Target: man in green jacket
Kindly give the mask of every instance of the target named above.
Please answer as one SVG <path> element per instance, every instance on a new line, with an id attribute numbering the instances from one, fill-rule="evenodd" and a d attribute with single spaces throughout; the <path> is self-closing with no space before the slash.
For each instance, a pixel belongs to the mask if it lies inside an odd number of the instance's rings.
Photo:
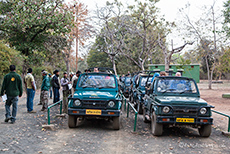
<path id="1" fill-rule="evenodd" d="M 16 66 L 14 65 L 10 65 L 10 70 L 11 72 L 7 74 L 4 78 L 2 86 L 1 93 L 0 95 L 2 96 L 5 94 L 7 95 L 7 99 L 5 105 L 6 114 L 5 115 L 6 117 L 5 122 L 8 122 L 10 119 L 12 124 L 15 123 L 17 111 L 18 97 L 18 96 L 21 97 L 23 92 L 22 83 L 22 81 L 20 75 L 15 72 L 16 70 Z M 11 114 L 10 107 L 12 104 L 12 117 Z"/>
<path id="2" fill-rule="evenodd" d="M 41 89 L 41 97 L 42 107 L 41 111 L 45 111 L 48 107 L 48 101 L 50 85 L 50 80 L 48 76 L 46 75 L 48 74 L 47 71 L 44 71 L 42 72 L 43 78 Z"/>

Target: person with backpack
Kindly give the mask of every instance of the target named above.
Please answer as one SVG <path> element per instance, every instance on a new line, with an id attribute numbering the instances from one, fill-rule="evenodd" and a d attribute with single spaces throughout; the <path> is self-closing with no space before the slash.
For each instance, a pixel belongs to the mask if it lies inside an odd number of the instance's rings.
<path id="1" fill-rule="evenodd" d="M 42 72 L 43 78 L 41 89 L 41 97 L 42 107 L 41 111 L 45 111 L 48 107 L 48 101 L 50 85 L 50 80 L 48 76 L 46 75 L 48 74 L 47 71 L 44 71 Z"/>
<path id="2" fill-rule="evenodd" d="M 68 76 L 67 72 L 64 72 L 64 76 L 61 80 L 61 84 L 63 93 L 63 113 L 67 113 L 68 109 L 68 95 L 70 94 L 69 91 L 69 84 L 71 84 L 70 80 L 66 77 Z"/>
<path id="3" fill-rule="evenodd" d="M 53 103 L 55 103 L 59 101 L 60 99 L 60 95 L 59 91 L 60 87 L 59 78 L 59 70 L 56 70 L 52 73 L 54 73 L 54 75 L 51 81 L 53 89 L 54 94 Z"/>

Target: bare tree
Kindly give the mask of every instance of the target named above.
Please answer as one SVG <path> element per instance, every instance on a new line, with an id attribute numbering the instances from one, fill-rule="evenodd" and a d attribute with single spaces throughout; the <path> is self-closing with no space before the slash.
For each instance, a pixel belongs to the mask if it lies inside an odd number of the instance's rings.
<path id="1" fill-rule="evenodd" d="M 161 38 L 159 34 L 158 44 L 162 50 L 162 51 L 164 55 L 165 63 L 165 71 L 169 71 L 169 66 L 172 61 L 172 55 L 178 53 L 180 53 L 186 46 L 187 45 L 191 45 L 194 43 L 192 42 L 193 43 L 188 43 L 188 42 L 183 44 L 183 45 L 176 48 L 173 47 L 173 39 L 172 42 L 172 48 L 173 49 L 169 50 L 168 49 L 165 42 L 164 43 L 164 39 L 162 39 L 162 36 Z"/>
<path id="2" fill-rule="evenodd" d="M 219 39 L 217 39 L 217 25 L 221 17 L 217 17 L 216 15 L 217 11 L 215 11 L 215 0 L 212 5 L 207 9 L 207 6 L 204 7 L 206 13 L 203 14 L 201 19 L 195 22 L 194 22 L 190 19 L 189 15 L 185 13 L 183 9 L 180 9 L 180 11 L 184 17 L 187 22 L 187 28 L 190 33 L 190 36 L 194 36 L 196 38 L 195 39 L 199 40 L 199 43 L 201 43 L 201 47 L 204 51 L 202 56 L 205 58 L 208 79 L 209 83 L 208 88 L 212 90 L 212 84 L 213 74 L 215 69 L 218 62 L 218 60 L 221 54 L 221 50 L 219 49 L 218 48 L 218 42 L 224 38 L 219 35 Z M 209 66 L 209 60 L 212 59 L 213 61 L 212 66 Z M 207 41 L 210 40 L 212 41 Z"/>
<path id="3" fill-rule="evenodd" d="M 123 42 L 119 40 L 123 40 L 124 35 L 120 35 L 122 32 L 123 26 L 122 24 L 125 19 L 124 16 L 122 18 L 122 13 L 121 8 L 122 4 L 116 1 L 113 3 L 108 3 L 107 1 L 107 5 L 105 7 L 99 8 L 97 10 L 97 17 L 99 20 L 98 26 L 99 24 L 102 28 L 103 27 L 98 33 L 97 36 L 103 39 L 104 45 L 106 46 L 101 47 L 101 51 L 105 52 L 109 57 L 113 65 L 113 68 L 115 72 L 115 74 L 117 74 L 115 61 L 115 57 L 120 51 L 122 43 Z"/>

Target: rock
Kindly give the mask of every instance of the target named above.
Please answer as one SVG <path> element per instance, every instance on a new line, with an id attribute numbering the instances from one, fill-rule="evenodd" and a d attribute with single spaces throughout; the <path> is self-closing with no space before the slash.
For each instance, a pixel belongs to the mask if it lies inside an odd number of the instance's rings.
<path id="1" fill-rule="evenodd" d="M 224 131 L 221 133 L 226 136 L 230 137 L 230 132 Z"/>
<path id="2" fill-rule="evenodd" d="M 50 124 L 51 125 L 42 125 L 42 128 L 49 130 L 55 130 L 54 125 Z"/>
<path id="3" fill-rule="evenodd" d="M 56 117 L 61 117 L 65 118 L 66 116 L 66 114 L 56 114 Z"/>

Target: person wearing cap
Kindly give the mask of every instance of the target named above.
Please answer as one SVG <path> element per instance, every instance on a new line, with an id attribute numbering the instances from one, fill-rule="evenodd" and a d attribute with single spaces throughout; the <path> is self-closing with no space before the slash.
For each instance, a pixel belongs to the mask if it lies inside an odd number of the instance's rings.
<path id="1" fill-rule="evenodd" d="M 59 70 L 55 70 L 53 73 L 55 74 L 52 79 L 52 85 L 54 94 L 53 103 L 55 103 L 59 101 L 60 99 L 60 95 L 59 91 L 60 87 L 59 78 Z"/>
<path id="2" fill-rule="evenodd" d="M 41 99 L 42 101 L 42 96 L 40 92 L 40 100 L 38 104 L 36 105 L 42 105 Z M 43 71 L 45 71 L 44 68 L 41 72 L 42 75 Z"/>
<path id="3" fill-rule="evenodd" d="M 18 97 L 21 97 L 23 93 L 22 82 L 20 75 L 16 73 L 16 66 L 14 65 L 10 65 L 10 70 L 11 72 L 4 76 L 4 79 L 2 85 L 1 92 L 0 96 L 3 96 L 5 93 L 7 97 L 7 99 L 5 103 L 5 112 L 6 110 L 5 118 L 6 116 L 5 122 L 7 122 L 10 120 L 11 120 L 11 124 L 15 123 L 17 111 Z M 12 104 L 12 115 L 10 109 L 10 108 Z"/>
<path id="4" fill-rule="evenodd" d="M 67 113 L 68 109 L 68 96 L 70 93 L 69 92 L 69 88 L 68 84 L 71 84 L 70 80 L 66 77 L 68 76 L 66 71 L 65 73 L 64 71 L 64 76 L 61 80 L 61 84 L 63 93 L 63 113 Z"/>
<path id="5" fill-rule="evenodd" d="M 48 97 L 50 86 L 50 81 L 48 76 L 46 75 L 48 74 L 47 71 L 43 71 L 42 73 L 43 79 L 41 89 L 41 97 L 42 107 L 41 111 L 43 111 L 47 109 L 48 107 Z"/>
<path id="6" fill-rule="evenodd" d="M 33 110 L 33 102 L 35 94 L 36 87 L 34 77 L 32 74 L 33 71 L 32 68 L 29 68 L 26 76 L 25 77 L 25 86 L 27 90 L 27 112 L 30 113 L 35 113 L 37 112 Z"/>

